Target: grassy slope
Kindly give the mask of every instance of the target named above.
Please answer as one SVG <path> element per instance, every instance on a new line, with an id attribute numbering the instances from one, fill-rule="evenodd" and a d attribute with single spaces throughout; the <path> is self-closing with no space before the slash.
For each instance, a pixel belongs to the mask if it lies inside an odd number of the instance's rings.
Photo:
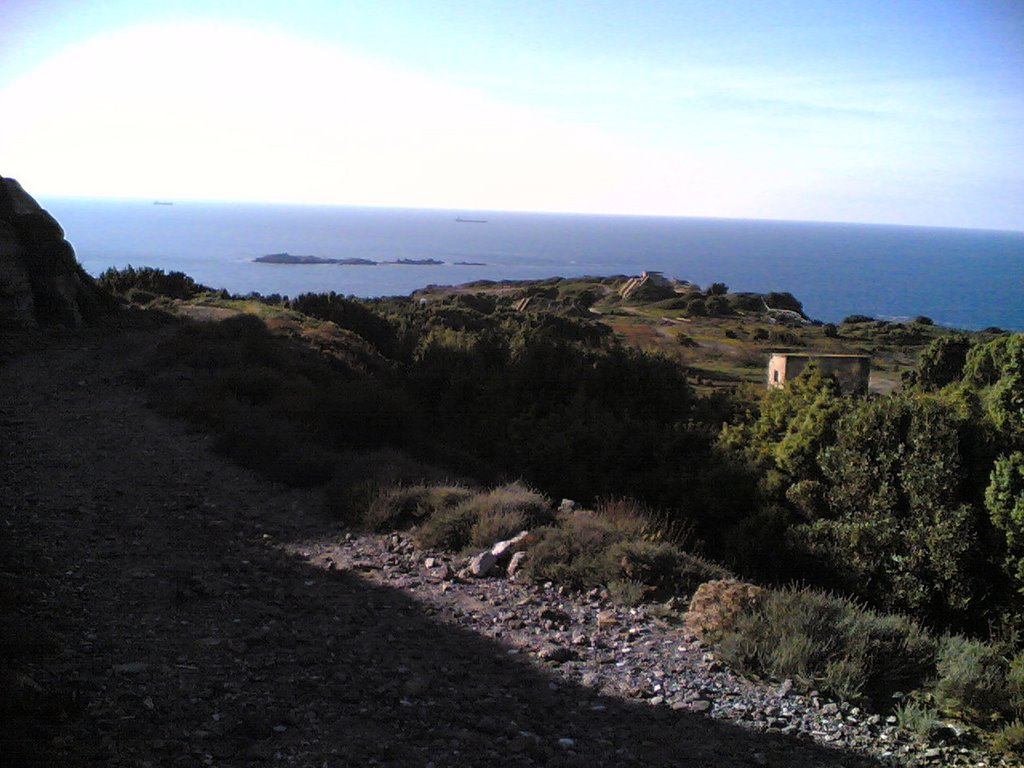
<path id="1" fill-rule="evenodd" d="M 561 300 L 589 292 L 601 295 L 590 309 L 612 328 L 618 338 L 627 344 L 662 353 L 680 361 L 690 369 L 694 384 L 700 389 L 764 384 L 768 356 L 774 351 L 864 354 L 872 355 L 871 391 L 886 393 L 899 386 L 901 373 L 912 368 L 921 352 L 935 338 L 957 332 L 953 329 L 915 322 L 903 323 L 880 321 L 841 324 L 835 337 L 825 336 L 825 325 L 813 324 L 792 327 L 773 322 L 765 312 L 744 312 L 718 317 L 691 317 L 681 310 L 666 309 L 653 302 L 619 300 L 617 291 L 626 281 L 626 277 L 561 279 L 527 282 L 479 283 L 463 286 L 425 289 L 415 295 L 429 300 L 456 292 L 473 292 L 503 295 L 556 290 Z"/>

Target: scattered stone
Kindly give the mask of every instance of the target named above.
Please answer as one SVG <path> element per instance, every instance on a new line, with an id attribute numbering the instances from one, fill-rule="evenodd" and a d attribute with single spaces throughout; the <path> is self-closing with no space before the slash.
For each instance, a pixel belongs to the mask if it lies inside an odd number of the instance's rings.
<path id="1" fill-rule="evenodd" d="M 483 578 L 489 575 L 497 564 L 498 558 L 490 551 L 484 551 L 473 557 L 470 561 L 466 569 L 468 575 L 473 578 Z"/>
<path id="2" fill-rule="evenodd" d="M 528 556 L 526 551 L 518 551 L 513 554 L 506 569 L 506 571 L 508 578 L 514 580 L 520 572 L 523 564 Z"/>
<path id="3" fill-rule="evenodd" d="M 570 624 L 572 620 L 571 616 L 565 611 L 551 606 L 545 606 L 539 613 L 540 620 L 544 622 L 549 622 L 551 626 L 563 629 L 567 628 Z"/>
<path id="4" fill-rule="evenodd" d="M 510 558 L 527 540 L 529 536 L 529 531 L 523 530 L 513 538 L 495 543 L 491 548 L 490 552 L 499 562 L 507 557 Z"/>
<path id="5" fill-rule="evenodd" d="M 557 664 L 563 663 L 572 660 L 576 658 L 576 652 L 569 648 L 551 643 L 545 643 L 537 652 L 537 656 L 542 659 Z"/>

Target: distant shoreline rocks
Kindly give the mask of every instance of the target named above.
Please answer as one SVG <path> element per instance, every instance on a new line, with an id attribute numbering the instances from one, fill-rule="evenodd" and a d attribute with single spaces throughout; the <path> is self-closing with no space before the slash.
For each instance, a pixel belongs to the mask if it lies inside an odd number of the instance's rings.
<path id="1" fill-rule="evenodd" d="M 311 255 L 295 255 L 285 252 L 256 257 L 252 261 L 260 263 L 311 265 L 328 264 L 346 266 L 366 266 L 389 265 L 416 266 L 431 266 L 444 265 L 444 261 L 430 258 L 424 259 L 402 259 L 383 261 L 377 261 L 360 258 L 338 258 L 322 257 Z M 455 262 L 455 265 L 464 266 L 487 266 L 482 262 Z"/>

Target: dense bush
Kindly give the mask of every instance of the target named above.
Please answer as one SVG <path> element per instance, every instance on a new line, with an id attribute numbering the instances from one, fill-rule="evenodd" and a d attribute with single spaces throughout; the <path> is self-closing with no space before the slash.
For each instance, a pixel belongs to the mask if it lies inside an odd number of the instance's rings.
<path id="1" fill-rule="evenodd" d="M 802 303 L 789 292 L 771 292 L 765 296 L 765 300 L 768 306 L 773 309 L 783 309 L 792 311 L 804 315 Z"/>
<path id="2" fill-rule="evenodd" d="M 352 331 L 372 344 L 384 355 L 395 355 L 398 334 L 393 324 L 359 300 L 351 297 L 344 297 L 332 292 L 325 294 L 302 294 L 291 301 L 291 309 L 316 318 L 331 321 L 340 327 Z"/>
<path id="3" fill-rule="evenodd" d="M 923 389 L 929 391 L 939 389 L 955 381 L 959 381 L 962 377 L 968 353 L 972 345 L 971 338 L 964 333 L 936 338 L 923 352 L 913 373 L 909 380 Z"/>
<path id="4" fill-rule="evenodd" d="M 969 502 L 973 491 L 965 481 L 964 467 L 970 436 L 965 419 L 947 402 L 936 398 L 894 396 L 864 403 L 844 416 L 835 427 L 835 440 L 821 451 L 820 465 L 827 485 L 825 516 L 801 527 L 806 544 L 844 575 L 845 588 L 888 609 L 908 611 L 943 623 L 963 617 L 992 587 L 980 577 L 986 563 L 982 548 L 986 527 L 977 507 Z"/>
<path id="5" fill-rule="evenodd" d="M 454 552 L 460 552 L 470 544 L 473 528 L 478 523 L 479 517 L 477 510 L 463 503 L 454 507 L 438 510 L 417 529 L 416 537 L 420 544 L 426 548 Z"/>
<path id="6" fill-rule="evenodd" d="M 129 297 L 133 301 L 144 303 L 141 299 L 146 294 L 153 296 L 158 295 L 176 299 L 190 299 L 201 293 L 213 291 L 209 287 L 199 284 L 191 277 L 180 271 L 165 272 L 161 269 L 146 267 L 136 268 L 129 265 L 123 269 L 109 268 L 100 275 L 97 282 L 103 288 L 113 293 Z"/>
<path id="7" fill-rule="evenodd" d="M 997 459 L 992 470 L 990 483 L 985 493 L 985 503 L 993 524 L 1005 537 L 1006 547 L 1005 564 L 1019 591 L 1024 592 L 1024 453 L 1018 451 L 1006 456 L 1002 456 Z"/>
<path id="8" fill-rule="evenodd" d="M 748 672 L 780 679 L 789 678 L 807 690 L 816 689 L 850 701 L 864 700 L 879 706 L 887 706 L 893 693 L 920 687 L 934 670 L 935 642 L 912 620 L 894 615 L 881 615 L 865 609 L 847 599 L 800 588 L 772 590 L 755 610 L 740 616 L 723 632 L 716 644 L 717 653 L 728 663 Z"/>
<path id="9" fill-rule="evenodd" d="M 976 720 L 984 720 L 994 715 L 1021 714 L 1024 710 L 1024 689 L 1020 668 L 1012 668 L 1009 648 L 999 643 L 981 641 L 954 635 L 943 638 L 939 645 L 937 657 L 937 679 L 934 690 L 936 701 L 948 711 Z"/>
<path id="10" fill-rule="evenodd" d="M 367 506 L 363 521 L 367 528 L 376 531 L 387 531 L 406 528 L 422 521 L 443 510 L 449 509 L 473 496 L 473 492 L 461 486 L 414 485 L 393 487 L 384 491 L 374 498 Z"/>
<path id="11" fill-rule="evenodd" d="M 576 588 L 599 586 L 621 576 L 616 569 L 609 570 L 605 555 L 609 548 L 623 537 L 623 532 L 610 523 L 594 516 L 572 516 L 558 525 L 541 529 L 537 533 L 539 540 L 531 547 L 524 571 L 527 577 L 537 580 L 549 580 Z"/>
<path id="12" fill-rule="evenodd" d="M 325 505 L 330 514 L 343 522 L 358 526 L 377 527 L 377 522 L 367 519 L 366 513 L 370 505 L 379 497 L 396 488 L 422 486 L 448 488 L 453 484 L 450 473 L 392 448 L 378 449 L 340 452 L 332 477 L 325 487 Z M 380 511 L 379 526 L 385 526 L 383 519 L 390 515 L 385 506 Z"/>
<path id="13" fill-rule="evenodd" d="M 519 483 L 512 483 L 487 491 L 469 492 L 464 489 L 419 487 L 411 489 L 393 489 L 385 492 L 370 505 L 369 515 L 393 521 L 420 522 L 416 535 L 424 546 L 457 552 L 471 545 L 482 549 L 529 529 L 547 524 L 554 519 L 549 500 L 535 491 Z M 377 509 L 409 509 L 413 514 L 373 512 Z"/>

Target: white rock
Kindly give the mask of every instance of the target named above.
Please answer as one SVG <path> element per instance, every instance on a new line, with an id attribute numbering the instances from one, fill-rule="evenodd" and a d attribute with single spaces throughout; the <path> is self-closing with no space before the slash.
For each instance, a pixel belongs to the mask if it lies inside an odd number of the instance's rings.
<path id="1" fill-rule="evenodd" d="M 472 558 L 467 567 L 468 574 L 475 578 L 482 578 L 487 576 L 494 568 L 497 563 L 498 558 L 490 551 L 484 551 Z"/>
<path id="2" fill-rule="evenodd" d="M 524 551 L 517 551 L 512 557 L 507 567 L 507 574 L 509 579 L 514 579 L 521 569 L 523 564 L 527 557 L 527 553 Z"/>
<path id="3" fill-rule="evenodd" d="M 490 552 L 496 559 L 501 559 L 506 556 L 510 556 L 520 548 L 530 534 L 525 530 L 510 539 L 498 542 L 491 547 Z"/>

